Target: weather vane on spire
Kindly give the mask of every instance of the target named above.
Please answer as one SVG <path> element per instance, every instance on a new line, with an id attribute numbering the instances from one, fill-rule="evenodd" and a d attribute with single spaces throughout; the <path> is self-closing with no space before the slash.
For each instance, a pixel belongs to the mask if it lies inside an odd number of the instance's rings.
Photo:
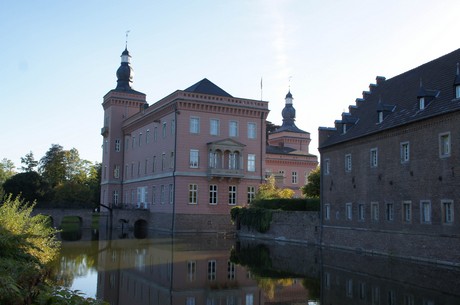
<path id="1" fill-rule="evenodd" d="M 126 37 L 125 46 L 127 50 L 127 48 L 128 36 L 130 32 L 130 30 L 127 30 L 126 33 Z"/>
<path id="2" fill-rule="evenodd" d="M 290 76 L 288 77 L 288 81 L 289 91 L 290 91 L 291 82 L 292 76 Z"/>

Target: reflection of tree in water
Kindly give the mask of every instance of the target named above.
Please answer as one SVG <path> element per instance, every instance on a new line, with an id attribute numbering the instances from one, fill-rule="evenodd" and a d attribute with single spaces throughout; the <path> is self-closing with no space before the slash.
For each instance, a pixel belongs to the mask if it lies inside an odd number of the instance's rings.
<path id="1" fill-rule="evenodd" d="M 233 263 L 241 265 L 247 268 L 252 273 L 254 278 L 257 282 L 259 287 L 263 289 L 265 294 L 270 299 L 274 299 L 276 291 L 284 287 L 290 287 L 301 282 L 302 285 L 308 292 L 309 297 L 313 299 L 318 299 L 320 296 L 320 284 L 319 279 L 307 277 L 301 274 L 294 274 L 291 272 L 274 268 L 272 262 L 270 255 L 270 250 L 267 246 L 262 244 L 241 246 L 241 244 L 237 242 L 237 247 L 231 250 L 230 259 Z"/>
<path id="2" fill-rule="evenodd" d="M 96 271 L 97 265 L 98 251 L 97 244 L 96 242 L 86 243 L 73 243 L 69 244 L 63 243 L 59 258 L 54 262 L 50 276 L 50 279 L 58 285 L 69 287 L 73 284 L 74 278 L 86 276 L 91 271 Z"/>

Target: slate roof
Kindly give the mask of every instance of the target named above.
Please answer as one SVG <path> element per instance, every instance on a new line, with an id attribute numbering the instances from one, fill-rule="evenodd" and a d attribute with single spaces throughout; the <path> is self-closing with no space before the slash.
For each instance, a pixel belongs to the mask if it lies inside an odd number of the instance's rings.
<path id="1" fill-rule="evenodd" d="M 307 156 L 316 157 L 315 155 L 301 151 L 288 147 L 281 147 L 277 146 L 267 145 L 266 148 L 266 153 L 269 154 L 273 154 L 292 155 L 298 155 Z"/>
<path id="2" fill-rule="evenodd" d="M 204 79 L 191 86 L 184 90 L 186 92 L 200 93 L 204 94 L 213 95 L 219 96 L 232 97 L 232 96 L 206 78 L 204 78 Z"/>
<path id="3" fill-rule="evenodd" d="M 457 78 L 457 64 L 460 60 L 460 48 L 452 52 L 434 60 L 387 80 L 381 77 L 377 77 L 377 85 L 370 84 L 370 92 L 363 92 L 363 98 L 356 99 L 356 106 L 349 106 L 349 113 L 343 113 L 341 120 L 335 121 L 336 131 L 332 132 L 328 139 L 321 144 L 320 149 L 333 145 L 407 124 L 451 112 L 460 111 L 460 99 L 456 99 L 454 84 Z M 426 92 L 428 104 L 423 110 L 419 109 L 419 100 L 420 92 Z M 378 124 L 378 111 L 384 111 L 384 120 Z M 347 133 L 342 133 L 342 124 L 347 126 Z"/>

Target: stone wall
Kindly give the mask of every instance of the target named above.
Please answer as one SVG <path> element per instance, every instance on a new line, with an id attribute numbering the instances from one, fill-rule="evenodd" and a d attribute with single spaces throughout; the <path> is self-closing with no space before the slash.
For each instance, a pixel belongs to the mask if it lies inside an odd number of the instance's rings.
<path id="1" fill-rule="evenodd" d="M 282 211 L 273 211 L 272 219 L 269 230 L 265 233 L 261 233 L 242 224 L 241 227 L 238 231 L 238 236 L 243 237 L 266 239 L 271 239 L 281 241 L 285 241 L 309 244 L 319 244 L 319 234 L 320 230 L 319 217 L 319 212 Z"/>

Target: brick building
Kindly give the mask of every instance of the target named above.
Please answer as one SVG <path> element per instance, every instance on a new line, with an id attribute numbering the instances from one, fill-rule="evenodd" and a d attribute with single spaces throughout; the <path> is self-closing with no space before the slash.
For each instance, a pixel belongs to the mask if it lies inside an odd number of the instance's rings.
<path id="1" fill-rule="evenodd" d="M 265 166 L 266 176 L 274 175 L 277 182 L 277 186 L 283 188 L 289 188 L 295 191 L 295 197 L 302 197 L 301 187 L 307 183 L 308 174 L 317 167 L 318 163 L 316 155 L 309 153 L 310 133 L 299 129 L 295 124 L 296 112 L 293 106 L 293 97 L 290 90 L 285 99 L 285 106 L 282 112 L 283 122 L 281 127 L 272 132 L 268 136 L 268 143 L 266 151 Z"/>
<path id="2" fill-rule="evenodd" d="M 151 212 L 149 225 L 169 231 L 181 232 L 190 231 L 211 232 L 228 230 L 231 226 L 229 211 L 233 206 L 244 206 L 253 199 L 259 185 L 266 180 L 266 118 L 269 112 L 268 102 L 234 97 L 207 79 L 202 80 L 184 90 L 177 90 L 151 105 L 147 104 L 146 95 L 132 88 L 132 71 L 129 52 L 126 48 L 121 56 L 121 64 L 117 72 L 117 87 L 106 94 L 103 101 L 104 115 L 104 124 L 102 129 L 103 143 L 101 202 L 105 207 L 123 209 L 143 209 Z M 285 149 L 279 151 L 270 164 L 278 164 L 289 173 L 296 171 L 303 176 L 309 168 L 300 168 L 306 164 L 305 157 L 316 167 L 316 156 L 308 154 L 309 134 L 303 131 L 286 129 L 283 128 L 271 135 L 271 142 L 278 141 Z M 297 188 L 304 182 L 300 178 L 291 186 Z M 294 116 L 288 119 L 294 127 L 295 109 Z M 293 145 L 297 147 L 287 149 Z"/>
<path id="3" fill-rule="evenodd" d="M 456 264 L 460 263 L 460 225 L 459 218 L 460 180 L 458 172 L 460 168 L 460 76 L 459 69 L 460 49 L 390 79 L 379 77 L 363 94 L 335 124 L 335 128 L 319 128 L 319 143 L 321 156 L 322 244 L 324 245 L 418 259 Z"/>

